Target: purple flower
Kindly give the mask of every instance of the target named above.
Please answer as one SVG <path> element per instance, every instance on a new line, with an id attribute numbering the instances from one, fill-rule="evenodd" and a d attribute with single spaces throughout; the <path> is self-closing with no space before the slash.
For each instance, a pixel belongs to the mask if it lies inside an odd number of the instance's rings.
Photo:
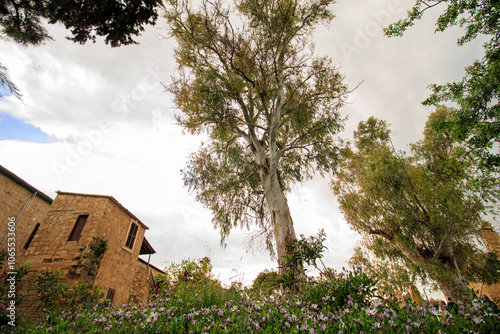
<path id="1" fill-rule="evenodd" d="M 484 321 L 483 317 L 480 317 L 474 316 L 472 320 L 473 320 L 476 325 L 479 325 L 480 323 L 484 322 Z"/>
<path id="2" fill-rule="evenodd" d="M 408 333 L 412 333 L 412 327 L 407 325 L 406 328 L 406 329 Z"/>
<path id="3" fill-rule="evenodd" d="M 465 317 L 466 320 L 471 320 L 472 317 L 471 314 L 466 314 Z"/>
<path id="4" fill-rule="evenodd" d="M 347 304 L 348 307 L 353 307 L 353 303 L 352 300 L 349 300 Z"/>
<path id="5" fill-rule="evenodd" d="M 218 312 L 218 316 L 221 317 L 224 315 L 223 310 L 219 310 Z"/>
<path id="6" fill-rule="evenodd" d="M 324 323 L 320 323 L 319 326 L 320 330 L 324 333 L 326 330 L 326 325 Z"/>
<path id="7" fill-rule="evenodd" d="M 229 316 L 226 320 L 225 318 L 225 322 L 230 323 L 232 323 L 232 320 Z"/>

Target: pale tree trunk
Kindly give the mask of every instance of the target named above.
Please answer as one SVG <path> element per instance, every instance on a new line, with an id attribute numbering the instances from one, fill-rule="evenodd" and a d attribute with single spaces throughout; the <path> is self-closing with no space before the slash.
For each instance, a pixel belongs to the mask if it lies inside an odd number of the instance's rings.
<path id="1" fill-rule="evenodd" d="M 277 257 L 279 266 L 283 265 L 284 261 L 284 256 L 287 251 L 287 245 L 296 240 L 296 236 L 290 212 L 287 201 L 280 183 L 278 172 L 278 164 L 280 156 L 279 150 L 277 144 L 278 130 L 281 118 L 281 113 L 284 101 L 284 89 L 282 84 L 280 84 L 278 102 L 271 117 L 269 127 L 269 142 L 268 151 L 266 154 L 266 147 L 257 138 L 252 131 L 249 136 L 256 163 L 259 167 L 259 175 L 263 186 L 266 203 L 271 214 L 271 218 L 276 246 Z M 304 272 L 301 264 L 298 268 L 293 268 L 300 273 L 294 273 L 297 277 Z M 282 82 L 279 78 L 278 82 Z"/>
<path id="2" fill-rule="evenodd" d="M 279 265 L 283 264 L 285 254 L 287 245 L 296 240 L 296 236 L 292 219 L 286 198 L 280 185 L 276 172 L 264 176 L 263 181 L 264 191 L 267 204 L 271 214 L 271 218 L 276 246 L 277 256 Z"/>
<path id="3" fill-rule="evenodd" d="M 296 240 L 296 236 L 290 210 L 279 179 L 276 164 L 270 163 L 274 159 L 266 156 L 264 148 L 257 144 L 257 148 L 254 153 L 259 169 L 259 174 L 263 187 L 266 203 L 271 215 L 271 219 L 276 247 L 276 253 L 279 266 L 284 263 L 284 256 L 286 253 L 287 245 Z M 298 270 L 302 271 L 302 267 Z"/>

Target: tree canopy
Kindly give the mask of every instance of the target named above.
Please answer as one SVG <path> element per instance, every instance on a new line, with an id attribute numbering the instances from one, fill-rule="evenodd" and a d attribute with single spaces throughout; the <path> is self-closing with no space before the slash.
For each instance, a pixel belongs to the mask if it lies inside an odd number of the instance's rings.
<path id="1" fill-rule="evenodd" d="M 462 45 L 475 39 L 480 36 L 488 39 L 483 45 L 485 53 L 484 57 L 466 68 L 466 73 L 462 80 L 458 82 L 431 85 L 432 95 L 423 103 L 427 105 L 436 105 L 446 102 L 453 102 L 458 106 L 447 119 L 435 124 L 437 129 L 451 129 L 451 135 L 466 142 L 470 150 L 481 162 L 483 167 L 488 168 L 500 169 L 499 145 L 500 141 L 500 107 L 498 103 L 500 95 L 500 3 L 496 1 L 446 0 L 417 0 L 414 6 L 408 13 L 408 17 L 389 26 L 385 31 L 388 36 L 401 36 L 407 28 L 411 26 L 431 8 L 445 8 L 436 23 L 436 31 L 443 31 L 453 26 L 459 26 L 465 29 L 464 35 L 458 40 L 458 44 Z"/>
<path id="2" fill-rule="evenodd" d="M 83 44 L 89 41 L 95 41 L 97 36 L 105 36 L 105 43 L 115 47 L 137 43 L 132 39 L 144 30 L 144 25 L 155 24 L 158 17 L 158 10 L 162 5 L 162 0 L 103 0 L 99 1 L 85 0 L 5 0 L 0 5 L 0 24 L 2 37 L 10 39 L 25 45 L 37 45 L 51 39 L 43 24 L 45 20 L 50 24 L 61 23 L 71 31 L 72 36 L 67 38 L 77 43 Z"/>
<path id="3" fill-rule="evenodd" d="M 411 146 L 411 156 L 395 151 L 392 145 L 387 122 L 373 118 L 361 123 L 354 135 L 354 148 L 349 143 L 343 152 L 337 176 L 332 182 L 334 192 L 338 197 L 341 209 L 348 224 L 360 234 L 364 246 L 382 260 L 392 260 L 404 263 L 410 274 L 434 280 L 448 297 L 456 300 L 466 297 L 466 287 L 462 278 L 476 279 L 477 267 L 484 264 L 485 255 L 478 248 L 478 232 L 484 222 L 483 218 L 488 209 L 488 204 L 498 200 L 498 181 L 496 175 L 481 170 L 469 160 L 464 160 L 463 149 L 448 131 L 436 132 L 432 125 L 447 118 L 452 111 L 440 106 L 429 118 L 424 133 L 424 139 Z"/>
<path id="4" fill-rule="evenodd" d="M 338 152 L 336 135 L 342 127 L 343 121 L 339 110 L 348 91 L 342 83 L 342 77 L 327 57 L 314 57 L 311 34 L 317 24 L 333 19 L 332 0 L 299 1 L 295 0 L 237 0 L 233 9 L 226 8 L 219 2 L 202 1 L 201 7 L 194 11 L 187 1 L 169 0 L 166 14 L 171 34 L 177 41 L 176 58 L 179 70 L 169 91 L 174 94 L 176 103 L 181 112 L 177 118 L 179 124 L 192 134 L 206 133 L 210 139 L 192 154 L 183 174 L 185 185 L 196 193 L 196 199 L 212 211 L 214 227 L 220 229 L 222 244 L 233 228 L 257 225 L 266 237 L 268 247 L 271 251 L 275 242 L 279 262 L 286 251 L 286 245 L 296 238 L 285 194 L 294 183 L 309 179 L 317 172 L 329 172 L 336 165 Z"/>

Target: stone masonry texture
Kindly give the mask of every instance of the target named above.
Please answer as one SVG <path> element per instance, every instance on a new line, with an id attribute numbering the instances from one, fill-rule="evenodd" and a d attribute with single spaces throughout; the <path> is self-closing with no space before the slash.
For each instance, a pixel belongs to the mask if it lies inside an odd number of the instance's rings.
<path id="1" fill-rule="evenodd" d="M 33 285 L 33 279 L 44 269 L 55 269 L 62 273 L 65 282 L 75 284 L 90 281 L 106 293 L 112 288 L 115 292 L 112 304 L 124 304 L 130 302 L 147 302 L 154 284 L 154 276 L 161 274 L 160 270 L 139 259 L 139 253 L 147 254 L 155 252 L 145 242 L 144 233 L 149 228 L 111 196 L 58 192 L 54 200 L 45 195 L 41 196 L 33 196 L 37 190 L 4 168 L 0 166 L 0 238 L 4 237 L 8 231 L 9 218 L 18 216 L 22 212 L 16 223 L 16 263 L 27 263 L 31 266 L 30 271 L 21 284 L 21 289 L 28 293 L 22 305 L 28 316 L 40 314 L 40 304 L 37 298 L 38 294 Z M 88 216 L 78 239 L 69 240 L 76 223 L 80 216 Z M 103 240 L 107 240 L 107 250 L 98 257 L 90 247 Z M 127 238 L 132 224 L 137 226 L 136 238 L 130 248 L 126 246 Z M 27 249 L 23 249 L 37 222 L 39 226 Z M 1 248 L 6 249 L 7 241 Z"/>

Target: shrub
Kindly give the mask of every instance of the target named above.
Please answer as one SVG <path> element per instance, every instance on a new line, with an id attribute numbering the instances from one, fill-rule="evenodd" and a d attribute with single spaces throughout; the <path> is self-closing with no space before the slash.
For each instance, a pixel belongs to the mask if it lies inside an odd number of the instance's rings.
<path id="1" fill-rule="evenodd" d="M 92 282 L 88 282 L 76 284 L 70 284 L 62 283 L 61 278 L 62 274 L 56 270 L 47 270 L 44 268 L 38 276 L 34 278 L 35 285 L 38 290 L 40 299 L 45 309 L 48 313 L 58 313 L 63 310 L 76 311 L 96 306 L 102 304 L 103 300 L 104 292 L 96 288 Z"/>
<path id="2" fill-rule="evenodd" d="M 302 296 L 305 301 L 309 301 L 318 305 L 329 306 L 329 309 L 341 308 L 341 307 L 357 305 L 360 307 L 368 307 L 373 299 L 375 291 L 375 287 L 376 281 L 361 271 L 361 268 L 357 267 L 350 270 L 344 270 L 338 273 L 330 269 L 329 274 L 310 279 L 309 284 L 305 285 L 302 292 Z"/>
<path id="3" fill-rule="evenodd" d="M 240 289 L 235 286 L 231 289 L 224 289 L 221 284 L 214 276 L 212 272 L 212 264 L 208 257 L 195 260 L 182 260 L 181 263 L 173 263 L 165 269 L 165 275 L 160 275 L 157 288 L 159 292 L 155 295 L 159 298 L 163 296 L 179 302 L 178 307 L 184 308 L 197 307 L 209 307 L 213 305 L 220 305 L 231 299 L 238 298 Z"/>
<path id="4" fill-rule="evenodd" d="M 281 282 L 282 282 L 293 291 L 300 291 L 301 298 L 315 304 L 333 307 L 333 308 L 356 304 L 360 306 L 369 306 L 370 302 L 374 295 L 376 281 L 362 272 L 361 267 L 356 267 L 352 270 L 343 271 L 337 274 L 334 270 L 325 266 L 322 260 L 323 252 L 327 249 L 323 244 L 326 238 L 324 231 L 320 230 L 316 236 L 311 236 L 307 238 L 303 235 L 297 240 L 290 244 L 287 248 L 288 252 L 285 257 L 285 263 L 281 266 L 282 272 Z M 317 277 L 300 276 L 295 274 L 296 270 L 304 265 L 314 266 L 321 274 Z M 308 269 L 303 267 L 304 274 Z M 321 262 L 321 267 L 317 264 Z"/>
<path id="5" fill-rule="evenodd" d="M 252 287 L 252 292 L 262 295 L 268 296 L 274 292 L 280 290 L 280 278 L 279 273 L 273 270 L 267 270 L 267 269 L 262 272 L 258 274 L 258 275 L 253 282 Z"/>
<path id="6" fill-rule="evenodd" d="M 30 264 L 17 265 L 13 268 L 4 269 L 4 262 L 8 259 L 9 253 L 4 250 L 0 250 L 0 303 L 5 310 L 4 312 L 0 311 L 0 326 L 5 325 L 15 319 L 17 319 L 17 314 L 14 318 L 9 318 L 6 312 L 12 301 L 17 305 L 21 303 L 25 295 L 19 293 L 20 280 L 26 275 L 30 267 Z M 8 274 L 10 273 L 16 273 L 14 274 Z"/>

